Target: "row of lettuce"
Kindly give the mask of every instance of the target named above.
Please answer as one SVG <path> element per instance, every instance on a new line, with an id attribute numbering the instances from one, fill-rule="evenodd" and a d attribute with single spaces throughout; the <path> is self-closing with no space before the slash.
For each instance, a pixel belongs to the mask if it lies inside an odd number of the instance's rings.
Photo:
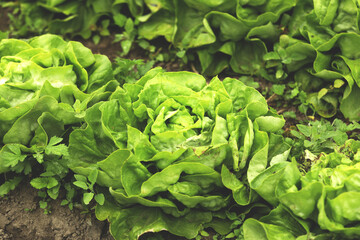
<path id="1" fill-rule="evenodd" d="M 0 187 L 0 192 L 21 183 L 21 176 L 26 175 L 33 177 L 32 185 L 40 189 L 45 189 L 51 198 L 56 198 L 66 176 L 75 174 L 74 185 L 86 190 L 83 201 L 89 203 L 95 194 L 97 219 L 110 221 L 111 232 L 115 239 L 137 239 L 145 233 L 165 231 L 190 239 L 196 237 L 203 229 L 211 228 L 221 235 L 241 239 L 355 239 L 359 237 L 360 164 L 360 142 L 349 140 L 337 151 L 322 156 L 305 175 L 300 173 L 295 159 L 288 159 L 292 142 L 281 135 L 285 120 L 273 110 L 268 108 L 266 101 L 259 92 L 235 79 L 227 78 L 222 81 L 215 77 L 208 84 L 203 76 L 188 72 L 165 73 L 161 68 L 154 68 L 135 83 L 126 83 L 122 86 L 114 79 L 111 63 L 105 56 L 94 54 L 80 43 L 72 41 L 68 42 L 55 35 L 44 35 L 27 40 L 3 39 L 0 43 L 0 174 L 13 177 Z"/>
<path id="2" fill-rule="evenodd" d="M 15 8 L 15 13 L 12 17 L 14 31 L 18 36 L 48 32 L 74 37 L 78 35 L 86 39 L 92 36 L 108 36 L 112 32 L 119 33 L 118 37 L 125 52 L 129 51 L 134 40 L 138 39 L 141 46 L 147 49 L 150 45 L 144 41 L 163 37 L 181 52 L 177 56 L 184 56 L 184 52 L 197 57 L 203 75 L 214 76 L 229 67 L 235 73 L 257 76 L 279 84 L 294 81 L 302 89 L 308 93 L 307 100 L 322 117 L 333 117 L 339 108 L 346 118 L 353 120 L 360 120 L 360 109 L 353 104 L 359 101 L 359 89 L 360 79 L 357 69 L 359 65 L 359 52 L 357 48 L 360 41 L 359 28 L 359 2 L 355 0 L 334 1 L 310 0 L 299 1 L 293 0 L 259 0 L 255 1 L 233 0 L 202 1 L 198 0 L 119 0 L 83 0 L 79 1 L 61 0 L 54 1 L 42 0 L 33 1 L 21 0 L 4 2 L 2 6 Z"/>

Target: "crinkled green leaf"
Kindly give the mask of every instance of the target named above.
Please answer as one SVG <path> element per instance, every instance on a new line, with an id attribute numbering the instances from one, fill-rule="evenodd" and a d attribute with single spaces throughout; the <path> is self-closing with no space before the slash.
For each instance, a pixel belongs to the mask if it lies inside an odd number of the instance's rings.
<path id="1" fill-rule="evenodd" d="M 138 239 L 143 234 L 149 232 L 157 232 L 165 230 L 169 231 L 170 233 L 188 238 L 194 238 L 205 223 L 210 222 L 212 218 L 211 213 L 194 211 L 181 218 L 176 218 L 165 215 L 160 209 L 154 208 L 134 207 L 115 212 L 110 218 L 111 225 L 110 230 L 113 236 L 118 239 Z"/>
<path id="2" fill-rule="evenodd" d="M 286 228 L 276 225 L 263 223 L 254 219 L 249 218 L 245 221 L 243 226 L 244 236 L 245 239 L 260 239 L 264 240 L 291 239 L 296 239 L 293 234 L 286 229 Z"/>

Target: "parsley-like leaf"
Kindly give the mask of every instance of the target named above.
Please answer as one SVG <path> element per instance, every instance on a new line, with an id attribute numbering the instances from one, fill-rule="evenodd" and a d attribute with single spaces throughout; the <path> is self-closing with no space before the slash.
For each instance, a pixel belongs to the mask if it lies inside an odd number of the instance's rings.
<path id="1" fill-rule="evenodd" d="M 19 144 L 9 144 L 5 146 L 3 150 L 0 154 L 0 161 L 4 163 L 4 166 L 9 167 L 15 167 L 19 162 L 23 162 L 27 156 L 27 155 L 22 154 L 21 151 Z"/>
<path id="2" fill-rule="evenodd" d="M 23 178 L 24 177 L 19 176 L 5 182 L 5 183 L 0 186 L 0 197 L 2 197 L 12 190 L 14 190 L 16 186 L 20 183 Z"/>
<path id="3" fill-rule="evenodd" d="M 62 140 L 62 138 L 54 136 L 50 139 L 50 140 L 48 144 L 45 149 L 45 154 L 49 155 L 66 156 L 68 155 L 68 147 L 64 144 L 59 144 Z"/>

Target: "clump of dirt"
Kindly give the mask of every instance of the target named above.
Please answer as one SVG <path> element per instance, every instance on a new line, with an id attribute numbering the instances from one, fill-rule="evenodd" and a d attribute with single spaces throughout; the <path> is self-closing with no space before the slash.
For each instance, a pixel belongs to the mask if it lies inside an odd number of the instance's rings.
<path id="1" fill-rule="evenodd" d="M 93 214 L 82 214 L 79 209 L 70 210 L 67 206 L 60 206 L 61 199 L 49 202 L 51 213 L 44 215 L 44 210 L 40 208 L 38 204 L 39 200 L 36 190 L 28 183 L 24 182 L 4 198 L 0 198 L 0 240 L 38 240 L 47 239 L 61 240 L 65 239 L 70 240 L 109 240 L 113 239 L 108 232 L 108 227 L 107 223 L 98 221 Z"/>
<path id="2" fill-rule="evenodd" d="M 113 62 L 115 58 L 119 56 L 122 50 L 120 43 L 114 43 L 114 39 L 115 39 L 114 35 L 111 35 L 106 37 L 102 37 L 99 43 L 95 44 L 91 39 L 85 40 L 81 38 L 77 38 L 73 40 L 82 42 L 84 46 L 85 46 L 90 49 L 91 49 L 94 54 L 99 54 L 106 55 Z"/>
<path id="3" fill-rule="evenodd" d="M 10 23 L 10 19 L 8 17 L 8 11 L 9 13 L 8 9 L 5 9 L 0 6 L 0 31 L 7 31 L 9 28 Z"/>

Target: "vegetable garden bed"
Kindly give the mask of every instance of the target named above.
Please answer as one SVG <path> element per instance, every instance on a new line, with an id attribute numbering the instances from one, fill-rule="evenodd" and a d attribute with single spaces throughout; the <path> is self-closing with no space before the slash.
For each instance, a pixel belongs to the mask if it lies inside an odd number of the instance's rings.
<path id="1" fill-rule="evenodd" d="M 354 0 L 338 1 L 220 1 L 210 2 L 194 0 L 163 1 L 72 1 L 68 0 L 46 1 L 18 1 L 1 2 L 0 47 L 0 239 L 170 239 L 357 239 L 360 235 L 359 211 L 360 194 L 359 87 L 358 64 L 360 3 Z"/>

